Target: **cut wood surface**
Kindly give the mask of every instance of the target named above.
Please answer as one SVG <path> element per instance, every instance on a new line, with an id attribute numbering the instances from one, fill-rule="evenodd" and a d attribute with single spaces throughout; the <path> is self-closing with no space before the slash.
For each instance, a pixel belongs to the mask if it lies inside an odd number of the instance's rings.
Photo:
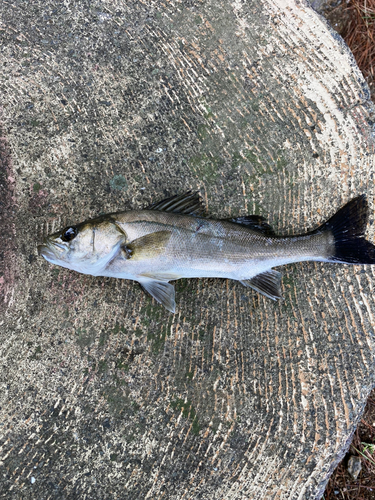
<path id="1" fill-rule="evenodd" d="M 301 233 L 317 226 L 351 198 L 366 192 L 371 210 L 367 238 L 374 241 L 374 111 L 366 85 L 346 45 L 306 3 L 289 0 L 226 1 L 208 0 L 57 2 L 49 0 L 15 1 L 0 5 L 0 89 L 1 93 L 0 196 L 0 309 L 0 498 L 71 499 L 319 499 L 330 474 L 346 450 L 374 382 L 374 267 L 307 263 L 284 266 L 283 301 L 275 303 L 236 282 L 216 279 L 182 280 L 176 282 L 177 313 L 169 314 L 131 281 L 86 276 L 50 265 L 37 255 L 37 244 L 51 231 L 103 213 L 144 207 L 167 196 L 190 189 L 201 191 L 210 215 L 219 218 L 256 213 L 265 216 L 279 234 Z"/>

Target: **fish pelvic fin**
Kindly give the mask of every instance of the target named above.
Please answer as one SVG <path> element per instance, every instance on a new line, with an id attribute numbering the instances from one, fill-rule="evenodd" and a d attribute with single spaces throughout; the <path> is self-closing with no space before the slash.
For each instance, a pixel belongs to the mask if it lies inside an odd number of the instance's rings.
<path id="1" fill-rule="evenodd" d="M 183 277 L 179 274 L 171 272 L 156 271 L 152 271 L 150 272 L 146 272 L 139 274 L 140 279 L 141 278 L 146 278 L 158 281 L 164 281 L 177 280 Z"/>
<path id="2" fill-rule="evenodd" d="M 334 243 L 331 250 L 332 254 L 327 260 L 330 262 L 337 262 L 351 264 L 375 264 L 375 246 L 364 238 L 368 217 L 368 204 L 365 195 L 362 195 L 345 204 L 336 214 L 323 224 L 316 230 L 309 234 L 315 234 L 330 231 L 334 238 Z"/>
<path id="3" fill-rule="evenodd" d="M 269 298 L 276 301 L 277 300 L 282 299 L 281 284 L 281 280 L 282 274 L 279 272 L 272 269 L 270 270 L 259 274 L 252 278 L 248 280 L 239 280 L 245 286 L 250 287 Z"/>
<path id="4" fill-rule="evenodd" d="M 169 283 L 165 281 L 159 281 L 148 279 L 144 279 L 139 281 L 140 284 L 144 289 L 147 292 L 158 302 L 164 306 L 169 312 L 175 313 L 176 306 L 175 301 L 175 287 Z"/>

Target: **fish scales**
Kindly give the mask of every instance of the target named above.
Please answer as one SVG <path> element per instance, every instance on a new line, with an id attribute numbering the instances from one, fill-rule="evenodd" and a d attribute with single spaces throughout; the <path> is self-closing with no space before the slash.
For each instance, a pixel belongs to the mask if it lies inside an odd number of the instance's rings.
<path id="1" fill-rule="evenodd" d="M 364 196 L 353 199 L 343 207 L 332 217 L 315 230 L 302 235 L 278 236 L 262 217 L 255 215 L 219 220 L 202 217 L 200 213 L 203 207 L 197 193 L 189 192 L 157 203 L 145 209 L 108 214 L 61 230 L 47 237 L 38 251 L 47 261 L 85 274 L 114 277 L 138 281 L 152 296 L 169 310 L 175 312 L 174 286 L 168 282 L 181 278 L 194 278 L 211 277 L 235 279 L 274 300 L 281 298 L 281 273 L 272 268 L 291 263 L 307 260 L 356 264 L 375 264 L 375 246 L 364 238 L 368 214 L 368 206 Z"/>
<path id="2" fill-rule="evenodd" d="M 167 230 L 171 232 L 171 236 L 165 249 L 163 261 L 159 255 L 154 258 L 158 260 L 158 266 L 173 266 L 181 270 L 182 275 L 186 277 L 228 277 L 227 270 L 232 273 L 231 278 L 236 279 L 250 278 L 260 272 L 254 265 L 267 269 L 275 265 L 274 260 L 280 261 L 281 264 L 292 262 L 299 256 L 298 260 L 311 260 L 317 257 L 327 258 L 327 250 L 329 243 L 333 244 L 333 237 L 328 234 L 309 235 L 295 238 L 269 237 L 252 230 L 227 221 L 217 221 L 172 214 L 167 217 L 161 214 L 144 211 L 137 214 L 138 218 L 130 222 L 126 220 L 127 213 L 115 218 L 130 240 L 134 240 L 152 232 Z M 149 266 L 151 262 L 144 262 L 144 266 Z M 131 260 L 125 266 L 131 266 Z M 195 274 L 194 270 L 199 270 L 199 274 Z M 223 265 L 228 267 L 223 270 Z"/>

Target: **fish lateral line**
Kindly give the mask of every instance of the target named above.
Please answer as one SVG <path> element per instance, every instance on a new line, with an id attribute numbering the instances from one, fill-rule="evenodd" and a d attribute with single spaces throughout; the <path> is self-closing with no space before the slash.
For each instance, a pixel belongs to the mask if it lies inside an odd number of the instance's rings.
<path id="1" fill-rule="evenodd" d="M 364 237 L 368 218 L 368 205 L 365 195 L 358 196 L 347 203 L 317 228 L 304 234 L 289 236 L 278 236 L 263 216 L 251 215 L 220 220 L 201 217 L 205 208 L 199 194 L 190 192 L 180 195 L 176 195 L 155 203 L 142 210 L 112 213 L 65 228 L 46 237 L 44 243 L 38 247 L 38 253 L 49 262 L 81 273 L 133 280 L 139 282 L 145 291 L 172 313 L 176 312 L 175 289 L 169 281 L 186 278 L 216 277 L 236 280 L 275 301 L 282 299 L 281 274 L 272 267 L 308 260 L 349 264 L 375 264 L 375 246 Z"/>

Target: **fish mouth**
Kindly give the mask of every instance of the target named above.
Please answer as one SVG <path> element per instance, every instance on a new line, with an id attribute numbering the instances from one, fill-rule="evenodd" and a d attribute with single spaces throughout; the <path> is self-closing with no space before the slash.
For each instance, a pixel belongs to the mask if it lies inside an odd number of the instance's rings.
<path id="1" fill-rule="evenodd" d="M 55 262 L 58 258 L 56 251 L 59 246 L 59 245 L 56 244 L 49 241 L 49 240 L 45 239 L 43 244 L 38 245 L 37 250 L 38 248 L 38 255 L 44 257 L 47 261 L 51 262 Z"/>
<path id="2" fill-rule="evenodd" d="M 38 255 L 42 256 L 43 257 L 48 261 L 51 261 L 56 259 L 56 255 L 54 253 L 50 248 L 43 244 L 42 245 L 38 245 Z"/>

